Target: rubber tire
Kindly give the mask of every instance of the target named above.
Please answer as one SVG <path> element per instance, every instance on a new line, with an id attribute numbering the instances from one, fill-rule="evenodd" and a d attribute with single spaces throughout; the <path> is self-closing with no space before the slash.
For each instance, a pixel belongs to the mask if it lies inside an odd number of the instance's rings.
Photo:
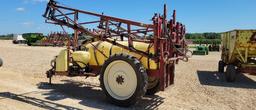
<path id="1" fill-rule="evenodd" d="M 158 78 L 158 81 L 155 87 L 148 89 L 147 90 L 146 95 L 154 95 L 158 92 L 160 91 L 160 81 Z M 175 70 L 175 65 L 170 66 L 172 67 L 171 71 L 169 71 L 173 73 L 169 74 L 173 76 L 171 77 L 174 78 L 169 80 L 173 81 L 170 83 L 174 84 Z"/>
<path id="2" fill-rule="evenodd" d="M 221 59 L 218 64 L 218 72 L 220 73 L 224 73 L 224 70 L 225 64 Z"/>
<path id="3" fill-rule="evenodd" d="M 225 73 L 225 77 L 227 82 L 235 82 L 236 78 L 237 75 L 235 66 L 233 65 L 228 65 Z"/>
<path id="4" fill-rule="evenodd" d="M 28 46 L 32 46 L 32 44 L 31 43 L 27 43 Z"/>
<path id="5" fill-rule="evenodd" d="M 3 61 L 0 57 L 0 68 L 3 64 Z"/>
<path id="6" fill-rule="evenodd" d="M 152 89 L 147 89 L 146 94 L 147 95 L 154 95 L 158 92 L 160 91 L 160 82 L 159 79 L 155 87 L 151 88 Z"/>
<path id="7" fill-rule="evenodd" d="M 147 88 L 148 81 L 148 77 L 145 69 L 138 59 L 137 58 L 130 55 L 122 54 L 115 54 L 106 60 L 102 67 L 102 68 L 100 72 L 100 84 L 102 89 L 106 96 L 107 100 L 108 100 L 112 103 L 119 106 L 126 107 L 133 105 L 145 95 Z M 137 86 L 135 91 L 133 95 L 129 98 L 125 100 L 120 100 L 116 99 L 109 94 L 106 89 L 104 83 L 104 72 L 107 67 L 111 62 L 115 61 L 117 60 L 121 60 L 126 62 L 130 64 L 135 71 L 137 78 Z"/>

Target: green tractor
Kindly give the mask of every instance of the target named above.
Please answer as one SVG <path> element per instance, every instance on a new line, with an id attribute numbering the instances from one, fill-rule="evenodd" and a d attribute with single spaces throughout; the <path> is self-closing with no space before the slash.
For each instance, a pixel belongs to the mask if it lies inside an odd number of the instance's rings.
<path id="1" fill-rule="evenodd" d="M 25 33 L 21 35 L 26 39 L 27 43 L 28 46 L 32 46 L 34 44 L 38 41 L 42 39 L 44 37 L 42 33 Z"/>
<path id="2" fill-rule="evenodd" d="M 193 51 L 193 55 L 208 55 L 209 54 L 209 50 L 207 46 L 203 46 L 201 44 L 200 46 L 196 46 L 196 50 Z"/>

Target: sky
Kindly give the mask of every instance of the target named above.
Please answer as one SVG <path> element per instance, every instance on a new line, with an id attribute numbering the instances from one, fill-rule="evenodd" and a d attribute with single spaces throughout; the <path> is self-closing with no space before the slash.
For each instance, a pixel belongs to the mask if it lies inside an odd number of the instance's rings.
<path id="1" fill-rule="evenodd" d="M 175 9 L 177 10 L 177 20 L 181 22 L 186 25 L 187 32 L 191 33 L 208 32 L 223 32 L 235 29 L 256 29 L 256 0 L 56 0 L 60 3 L 66 6 L 89 11 L 100 13 L 104 12 L 104 14 L 116 17 L 128 19 L 146 23 L 152 23 L 151 19 L 154 13 L 163 13 L 163 5 L 167 3 L 169 19 L 172 14 L 172 10 Z M 0 34 L 11 34 L 9 33 L 20 34 L 30 32 L 38 32 L 46 34 L 47 33 L 57 31 L 61 31 L 61 27 L 50 24 L 46 24 L 42 15 L 44 13 L 48 0 L 0 0 Z"/>

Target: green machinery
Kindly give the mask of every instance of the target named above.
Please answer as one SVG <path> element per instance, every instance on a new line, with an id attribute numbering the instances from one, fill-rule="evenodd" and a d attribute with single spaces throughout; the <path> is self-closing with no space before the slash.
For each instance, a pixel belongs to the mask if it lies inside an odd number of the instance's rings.
<path id="1" fill-rule="evenodd" d="M 40 40 L 44 37 L 42 33 L 25 33 L 21 35 L 26 39 L 28 47 L 29 46 L 30 46 L 37 42 L 39 40 Z"/>
<path id="2" fill-rule="evenodd" d="M 208 55 L 209 51 L 208 47 L 206 46 L 205 46 L 199 45 L 201 46 L 196 46 L 196 50 L 193 51 L 193 55 Z"/>
<path id="3" fill-rule="evenodd" d="M 256 30 L 234 30 L 232 31 L 226 32 L 222 34 L 222 50 L 221 59 L 219 62 L 218 71 L 222 73 L 224 72 L 224 67 L 227 66 L 225 74 L 226 79 L 228 82 L 232 82 L 236 80 L 237 74 L 238 73 L 245 73 L 256 74 Z"/>

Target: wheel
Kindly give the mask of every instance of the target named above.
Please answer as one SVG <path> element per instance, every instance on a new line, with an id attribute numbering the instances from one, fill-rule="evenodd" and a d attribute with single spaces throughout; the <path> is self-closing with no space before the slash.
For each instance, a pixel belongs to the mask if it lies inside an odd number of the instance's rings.
<path id="1" fill-rule="evenodd" d="M 17 41 L 13 40 L 13 44 L 18 44 Z"/>
<path id="2" fill-rule="evenodd" d="M 220 60 L 218 64 L 218 71 L 219 73 L 223 73 L 224 71 L 225 63 L 224 62 Z"/>
<path id="3" fill-rule="evenodd" d="M 31 43 L 27 43 L 28 46 L 32 46 L 32 44 Z"/>
<path id="4" fill-rule="evenodd" d="M 3 64 L 3 62 L 1 58 L 0 59 L 0 68 Z"/>
<path id="5" fill-rule="evenodd" d="M 236 69 L 234 65 L 228 65 L 225 73 L 226 81 L 229 82 L 234 82 L 236 79 L 236 74 L 237 76 L 236 71 Z"/>
<path id="6" fill-rule="evenodd" d="M 156 93 L 160 90 L 160 83 L 159 79 L 158 79 L 154 77 L 149 77 L 148 81 L 148 85 L 146 93 L 146 95 L 154 95 Z"/>
<path id="7" fill-rule="evenodd" d="M 106 60 L 102 67 L 100 74 L 100 79 L 101 87 L 105 94 L 106 94 L 106 98 L 112 103 L 119 106 L 124 106 L 126 107 L 134 104 L 145 94 L 147 87 L 147 79 L 148 79 L 145 68 L 143 66 L 140 62 L 139 60 L 132 56 L 124 54 L 115 54 Z"/>

